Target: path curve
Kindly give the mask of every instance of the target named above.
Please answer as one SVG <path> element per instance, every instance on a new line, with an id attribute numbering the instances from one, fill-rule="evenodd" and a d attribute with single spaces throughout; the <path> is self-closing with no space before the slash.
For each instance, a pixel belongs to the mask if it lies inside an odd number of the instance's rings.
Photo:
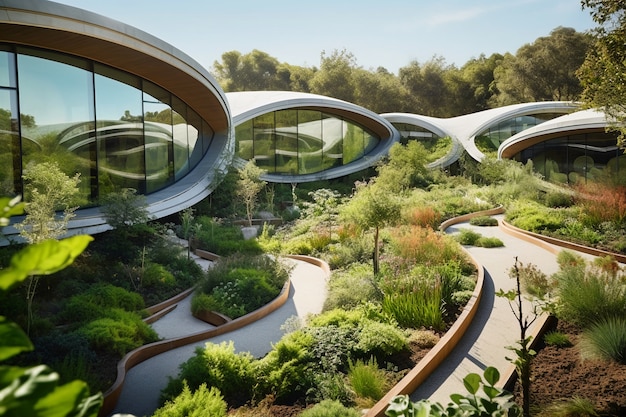
<path id="1" fill-rule="evenodd" d="M 242 328 L 167 351 L 137 364 L 126 372 L 125 381 L 117 402 L 110 414 L 127 413 L 140 417 L 152 415 L 157 408 L 161 390 L 167 385 L 168 377 L 177 377 L 179 369 L 179 365 L 194 355 L 195 349 L 204 346 L 207 342 L 216 343 L 233 340 L 236 352 L 249 352 L 256 357 L 262 357 L 272 349 L 272 343 L 276 342 L 284 335 L 280 327 L 289 317 L 296 316 L 304 319 L 310 314 L 316 314 L 321 312 L 326 296 L 326 285 L 329 271 L 322 265 L 316 265 L 314 259 L 299 258 L 291 260 L 294 264 L 294 269 L 291 274 L 291 285 L 287 301 L 273 312 L 257 321 Z M 184 304 L 189 302 L 189 297 L 180 302 L 179 306 L 153 324 L 161 336 L 175 337 L 213 327 L 191 317 L 189 310 Z"/>

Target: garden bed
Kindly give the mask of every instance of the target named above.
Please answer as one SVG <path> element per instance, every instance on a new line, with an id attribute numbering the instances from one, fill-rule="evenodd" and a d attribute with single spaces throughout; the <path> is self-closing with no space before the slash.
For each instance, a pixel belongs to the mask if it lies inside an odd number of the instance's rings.
<path id="1" fill-rule="evenodd" d="M 582 360 L 579 352 L 576 347 L 579 331 L 575 327 L 561 321 L 557 325 L 557 330 L 567 335 L 572 343 L 572 347 L 540 346 L 538 353 L 533 362 L 532 371 L 533 379 L 531 385 L 531 400 L 532 408 L 542 407 L 561 400 L 577 397 L 589 400 L 601 416 L 626 416 L 626 365 L 596 360 Z M 518 383 L 514 389 L 515 396 L 521 404 L 521 395 Z"/>

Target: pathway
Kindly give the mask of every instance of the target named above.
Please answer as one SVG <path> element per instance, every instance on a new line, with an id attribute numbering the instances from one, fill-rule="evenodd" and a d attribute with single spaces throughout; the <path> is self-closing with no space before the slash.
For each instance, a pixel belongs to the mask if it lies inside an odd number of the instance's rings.
<path id="1" fill-rule="evenodd" d="M 289 260 L 295 263 L 295 267 L 291 274 L 291 288 L 289 298 L 285 304 L 269 315 L 243 328 L 200 342 L 181 347 L 164 353 L 142 362 L 128 371 L 122 392 L 113 413 L 129 413 L 139 417 L 152 415 L 158 406 L 160 391 L 167 386 L 168 376 L 177 377 L 179 365 L 194 355 L 195 349 L 204 346 L 206 342 L 219 343 L 233 340 L 237 352 L 249 352 L 256 357 L 261 357 L 271 350 L 272 344 L 276 342 L 284 335 L 280 328 L 290 317 L 297 316 L 303 319 L 309 315 L 321 312 L 326 295 L 326 275 L 320 268 L 302 261 Z M 191 296 L 179 303 L 178 307 L 155 323 L 152 327 L 164 338 L 172 338 L 212 327 L 208 324 L 191 317 L 188 303 Z"/>

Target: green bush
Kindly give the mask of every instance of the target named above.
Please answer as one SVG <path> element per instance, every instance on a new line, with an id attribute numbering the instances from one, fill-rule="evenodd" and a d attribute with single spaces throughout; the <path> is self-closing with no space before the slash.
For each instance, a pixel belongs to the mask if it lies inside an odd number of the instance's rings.
<path id="1" fill-rule="evenodd" d="M 171 272 L 168 271 L 165 266 L 158 263 L 149 262 L 144 266 L 141 281 L 141 285 L 146 288 L 152 288 L 166 290 L 176 286 L 176 280 Z"/>
<path id="2" fill-rule="evenodd" d="M 358 339 L 356 332 L 356 327 L 339 327 L 335 325 L 329 325 L 321 327 L 308 327 L 303 330 L 311 339 L 311 343 L 309 349 L 312 359 L 312 366 L 320 371 L 328 373 L 344 372 L 348 360 L 353 357 L 357 347 Z"/>
<path id="3" fill-rule="evenodd" d="M 479 226 L 496 226 L 498 225 L 498 221 L 497 219 L 490 216 L 480 216 L 470 219 L 469 223 L 472 225 Z"/>
<path id="4" fill-rule="evenodd" d="M 250 255 L 262 254 L 262 250 L 256 239 L 245 240 L 241 231 L 240 227 L 236 226 L 223 225 L 212 221 L 210 218 L 202 216 L 196 219 L 201 226 L 195 237 L 198 242 L 199 248 L 205 250 L 224 256 L 229 256 L 238 253 L 244 253 Z"/>
<path id="5" fill-rule="evenodd" d="M 313 386 L 314 379 L 311 371 L 312 357 L 310 350 L 313 340 L 312 336 L 301 331 L 295 331 L 283 337 L 265 357 L 255 362 L 255 380 L 258 384 L 255 393 L 262 397 L 273 395 L 277 402 L 286 402 L 293 401 L 304 396 Z"/>
<path id="6" fill-rule="evenodd" d="M 554 208 L 566 208 L 572 206 L 574 202 L 573 196 L 564 192 L 555 191 L 551 191 L 546 194 L 544 198 L 544 202 L 547 207 Z"/>
<path id="7" fill-rule="evenodd" d="M 301 413 L 300 417 L 357 417 L 362 416 L 360 412 L 354 409 L 345 407 L 340 401 L 325 400 L 306 410 Z"/>
<path id="8" fill-rule="evenodd" d="M 489 248 L 500 247 L 504 246 L 504 244 L 499 238 L 495 237 L 481 237 L 474 242 L 475 246 L 480 247 Z"/>
<path id="9" fill-rule="evenodd" d="M 174 400 L 182 391 L 186 383 L 192 391 L 197 389 L 203 384 L 214 387 L 220 391 L 229 405 L 233 406 L 245 404 L 251 397 L 254 384 L 253 367 L 253 357 L 248 353 L 235 353 L 234 343 L 231 341 L 218 344 L 207 343 L 204 348 L 198 347 L 195 351 L 195 355 L 182 364 L 177 378 L 170 378 L 167 387 L 161 392 L 161 403 Z"/>
<path id="10" fill-rule="evenodd" d="M 382 304 L 383 311 L 393 317 L 400 326 L 408 328 L 417 328 L 422 327 L 431 328 L 437 330 L 443 330 L 446 325 L 443 317 L 444 310 L 442 307 L 442 290 L 440 286 L 419 277 L 410 277 L 402 281 L 397 281 L 390 283 L 386 283 L 383 290 L 385 294 Z"/>
<path id="11" fill-rule="evenodd" d="M 146 343 L 158 340 L 157 334 L 136 315 L 133 317 L 127 312 L 117 309 L 112 309 L 108 312 L 115 318 L 110 317 L 106 317 L 94 320 L 82 326 L 79 331 L 89 342 L 90 346 L 94 349 L 99 349 L 122 356 L 128 352 Z"/>
<path id="12" fill-rule="evenodd" d="M 604 360 L 611 360 L 626 366 L 626 317 L 610 317 L 601 320 L 593 324 L 582 333 L 580 347 L 583 357 L 596 358 Z"/>
<path id="13" fill-rule="evenodd" d="M 220 303 L 215 299 L 212 295 L 200 292 L 194 292 L 191 302 L 191 310 L 192 314 L 197 315 L 203 312 L 219 311 L 221 307 Z"/>
<path id="14" fill-rule="evenodd" d="M 379 368 L 376 359 L 372 358 L 366 362 L 357 359 L 356 363 L 349 362 L 348 379 L 353 389 L 358 396 L 362 398 L 368 398 L 377 401 L 384 395 L 385 382 L 384 375 Z"/>
<path id="15" fill-rule="evenodd" d="M 343 373 L 318 371 L 313 373 L 313 386 L 307 393 L 306 399 L 308 403 L 319 403 L 325 400 L 334 400 L 347 405 L 353 403 L 354 394 L 344 380 L 345 377 Z"/>
<path id="16" fill-rule="evenodd" d="M 573 265 L 562 267 L 557 273 L 553 275 L 557 284 L 558 303 L 556 305 L 556 313 L 559 318 L 582 327 L 586 327 L 601 320 L 611 317 L 626 317 L 626 288 L 622 281 L 622 277 L 599 269 L 575 263 Z"/>
<path id="17" fill-rule="evenodd" d="M 383 357 L 391 355 L 407 349 L 408 345 L 407 335 L 400 329 L 396 326 L 371 320 L 365 320 L 361 322 L 360 329 L 358 333 L 358 342 L 355 348 L 365 355 L 374 355 L 378 357 Z"/>
<path id="18" fill-rule="evenodd" d="M 120 287 L 105 283 L 99 283 L 91 286 L 84 292 L 71 297 L 63 306 L 59 314 L 59 318 L 65 322 L 73 322 L 84 323 L 98 318 L 103 316 L 104 312 L 111 308 L 115 308 L 124 309 L 128 311 L 139 311 L 145 308 L 143 299 L 139 294 L 132 292 Z"/>
<path id="19" fill-rule="evenodd" d="M 328 284 L 328 292 L 324 304 L 323 310 L 326 311 L 332 310 L 337 308 L 350 309 L 368 301 L 380 299 L 381 295 L 376 285 L 372 271 L 371 265 L 359 264 L 355 264 L 345 270 L 334 271 Z"/>
<path id="20" fill-rule="evenodd" d="M 218 389 L 214 387 L 208 389 L 206 384 L 202 384 L 192 393 L 188 385 L 184 383 L 182 392 L 175 398 L 171 401 L 166 402 L 165 404 L 154 412 L 153 417 L 225 417 L 227 414 L 227 404 L 223 399 Z"/>
<path id="21" fill-rule="evenodd" d="M 460 229 L 457 237 L 456 238 L 459 243 L 463 245 L 470 246 L 475 245 L 476 241 L 482 237 L 481 234 L 470 229 Z"/>
<path id="22" fill-rule="evenodd" d="M 533 297 L 540 299 L 544 299 L 549 298 L 550 294 L 554 289 L 554 284 L 544 272 L 538 269 L 536 265 L 530 263 L 526 264 L 520 263 L 518 266 L 519 277 L 523 291 Z"/>
<path id="23" fill-rule="evenodd" d="M 337 269 L 344 268 L 356 263 L 366 263 L 370 261 L 373 248 L 372 240 L 366 239 L 350 239 L 342 242 L 341 244 L 331 245 L 327 248 L 327 252 L 324 257 L 332 269 Z"/>
<path id="24" fill-rule="evenodd" d="M 573 346 L 568 336 L 562 332 L 554 331 L 550 331 L 544 335 L 544 341 L 546 345 L 550 346 L 554 346 L 560 348 Z"/>

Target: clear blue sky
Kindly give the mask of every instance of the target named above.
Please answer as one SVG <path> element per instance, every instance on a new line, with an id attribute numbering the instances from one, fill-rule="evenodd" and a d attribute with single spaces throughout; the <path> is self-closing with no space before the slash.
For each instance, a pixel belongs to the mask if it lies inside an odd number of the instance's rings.
<path id="1" fill-rule="evenodd" d="M 376 0 L 319 0 L 298 2 L 285 0 L 116 0 L 56 0 L 62 3 L 91 11 L 123 22 L 156 36 L 186 53 L 208 69 L 225 52 L 235 50 L 245 54 L 256 48 L 284 62 L 298 66 L 319 67 L 321 53 L 344 49 L 353 54 L 359 66 L 369 70 L 381 66 L 395 73 L 412 61 L 426 62 L 436 55 L 444 58 L 448 64 L 461 66 L 470 59 L 494 53 L 515 53 L 519 47 L 547 35 L 558 26 L 571 27 L 581 32 L 595 27 L 588 9 L 582 10 L 580 0 Z"/>

